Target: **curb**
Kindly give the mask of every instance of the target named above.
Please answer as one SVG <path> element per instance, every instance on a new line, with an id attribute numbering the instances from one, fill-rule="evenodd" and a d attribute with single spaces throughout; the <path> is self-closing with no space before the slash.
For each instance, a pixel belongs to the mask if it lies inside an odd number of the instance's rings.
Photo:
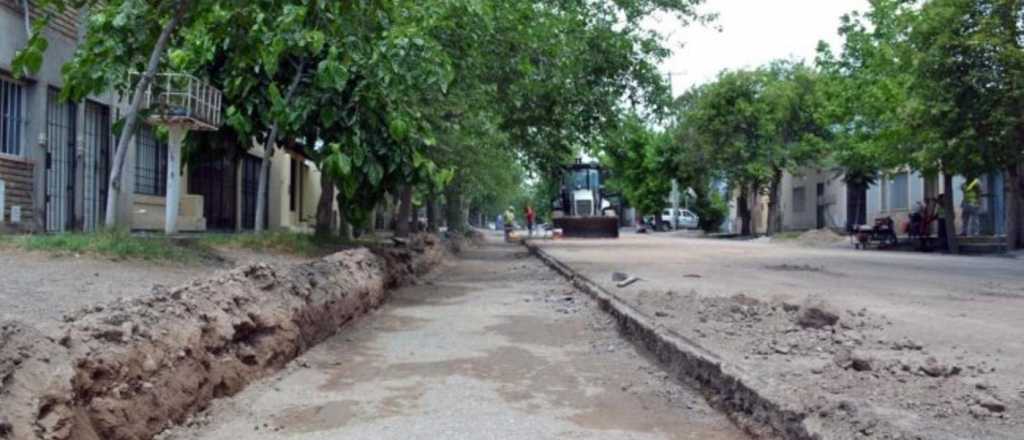
<path id="1" fill-rule="evenodd" d="M 621 334 L 633 343 L 649 351 L 661 365 L 677 378 L 700 389 L 714 407 L 725 412 L 750 433 L 761 438 L 779 438 L 787 440 L 819 440 L 821 436 L 813 432 L 807 424 L 807 414 L 785 402 L 765 396 L 760 390 L 766 389 L 767 384 L 749 374 L 739 366 L 728 364 L 712 351 L 681 335 L 659 324 L 617 296 L 555 258 L 533 243 L 523 241 L 530 253 L 567 279 L 571 283 L 597 301 L 602 310 L 611 315 L 617 322 Z"/>

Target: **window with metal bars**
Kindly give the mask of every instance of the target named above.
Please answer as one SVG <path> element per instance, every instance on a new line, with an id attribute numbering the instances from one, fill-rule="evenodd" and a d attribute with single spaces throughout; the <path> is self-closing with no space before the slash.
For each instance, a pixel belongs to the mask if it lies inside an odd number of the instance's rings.
<path id="1" fill-rule="evenodd" d="M 24 117 L 25 111 L 24 104 L 24 91 L 21 85 L 0 76 L 0 154 L 20 156 L 22 150 Z"/>
<path id="2" fill-rule="evenodd" d="M 167 150 L 167 143 L 160 139 L 152 126 L 145 125 L 140 127 L 137 135 L 136 176 L 135 192 L 138 194 L 158 196 L 166 196 Z"/>

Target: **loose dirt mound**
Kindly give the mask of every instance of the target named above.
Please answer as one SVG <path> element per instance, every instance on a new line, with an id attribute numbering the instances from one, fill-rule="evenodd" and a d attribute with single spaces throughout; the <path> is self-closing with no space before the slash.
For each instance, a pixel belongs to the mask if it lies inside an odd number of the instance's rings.
<path id="1" fill-rule="evenodd" d="M 0 439 L 90 440 L 95 439 L 146 439 L 204 407 L 213 399 L 235 394 L 250 382 L 282 368 L 301 353 L 336 332 L 344 324 L 383 302 L 387 288 L 407 283 L 439 262 L 444 252 L 435 237 L 416 236 L 406 249 L 352 250 L 281 270 L 259 263 L 169 290 L 163 289 L 146 298 L 91 308 L 67 317 L 62 340 L 52 342 L 25 325 L 13 324 L 3 325 L 0 338 Z"/>
<path id="2" fill-rule="evenodd" d="M 797 243 L 804 246 L 831 246 L 843 242 L 847 238 L 829 229 L 817 229 L 807 231 L 798 236 L 796 240 Z"/>

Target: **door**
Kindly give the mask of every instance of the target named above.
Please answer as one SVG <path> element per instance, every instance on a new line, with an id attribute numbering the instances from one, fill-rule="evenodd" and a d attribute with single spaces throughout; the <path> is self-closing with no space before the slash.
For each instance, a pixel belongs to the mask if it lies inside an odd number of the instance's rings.
<path id="1" fill-rule="evenodd" d="M 817 229 L 822 229 L 826 227 L 826 222 L 827 206 L 825 198 L 825 183 L 817 183 L 816 200 L 816 207 L 817 205 L 816 219 Z"/>
<path id="2" fill-rule="evenodd" d="M 110 168 L 110 160 L 111 138 L 110 127 L 111 117 L 109 107 L 88 100 L 85 105 L 84 132 L 85 148 L 83 164 L 84 169 L 83 220 L 83 230 L 88 231 L 94 231 L 103 224 L 107 200 L 107 193 Z"/>
<path id="3" fill-rule="evenodd" d="M 847 186 L 847 229 L 850 230 L 857 225 L 863 225 L 867 223 L 867 186 L 850 183 Z"/>
<path id="4" fill-rule="evenodd" d="M 45 171 L 46 189 L 45 202 L 46 206 L 45 223 L 47 232 L 65 232 L 73 228 L 73 221 L 75 185 L 75 147 L 77 106 L 73 103 L 64 103 L 59 100 L 59 90 L 50 87 L 47 98 L 47 145 Z"/>
<path id="5" fill-rule="evenodd" d="M 189 166 L 188 189 L 189 193 L 203 196 L 204 214 L 207 221 L 207 229 L 213 231 L 235 231 L 237 224 L 236 220 L 237 214 L 237 162 L 229 158 L 207 158 Z"/>
<path id="6" fill-rule="evenodd" d="M 256 205 L 259 183 L 258 178 L 262 163 L 261 159 L 247 154 L 241 159 L 242 175 L 242 192 L 241 196 L 242 200 L 242 230 L 251 230 L 255 229 Z M 266 208 L 264 214 L 264 224 L 267 226 L 269 217 L 269 203 L 265 203 Z M 264 201 L 269 202 L 269 187 Z"/>

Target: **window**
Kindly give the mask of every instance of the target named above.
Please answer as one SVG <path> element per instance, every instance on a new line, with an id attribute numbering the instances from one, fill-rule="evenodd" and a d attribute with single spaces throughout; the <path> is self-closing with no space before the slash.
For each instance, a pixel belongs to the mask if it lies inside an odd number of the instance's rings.
<path id="1" fill-rule="evenodd" d="M 887 181 L 888 210 L 904 210 L 909 208 L 909 176 L 906 172 L 890 176 Z"/>
<path id="2" fill-rule="evenodd" d="M 137 139 L 136 174 L 135 192 L 138 194 L 158 196 L 166 196 L 167 159 L 168 149 L 167 144 L 158 137 L 155 129 L 151 126 L 144 125 L 139 128 Z"/>
<path id="3" fill-rule="evenodd" d="M 806 191 L 805 187 L 798 187 L 793 189 L 793 212 L 798 213 L 805 212 L 806 208 Z"/>
<path id="4" fill-rule="evenodd" d="M 24 102 L 24 93 L 22 85 L 0 77 L 0 154 L 15 155 L 20 155 L 23 132 Z"/>

